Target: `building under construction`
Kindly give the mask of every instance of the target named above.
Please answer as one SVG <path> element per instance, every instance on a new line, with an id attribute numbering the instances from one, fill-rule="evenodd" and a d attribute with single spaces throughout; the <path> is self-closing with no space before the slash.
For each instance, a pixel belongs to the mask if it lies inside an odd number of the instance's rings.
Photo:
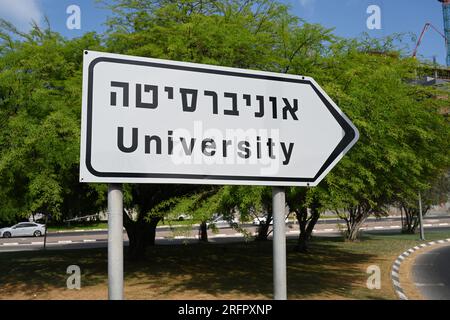
<path id="1" fill-rule="evenodd" d="M 445 42 L 447 53 L 446 57 L 447 67 L 439 66 L 435 61 L 434 65 L 427 64 L 423 64 L 421 68 L 418 73 L 418 83 L 425 85 L 442 85 L 446 83 L 450 82 L 450 0 L 438 0 L 442 5 L 443 17 L 444 33 L 440 32 L 436 27 L 429 23 L 426 24 L 420 36 L 417 44 L 415 49 L 413 53 L 413 57 L 416 57 L 418 49 L 425 34 L 427 30 L 433 29 L 440 34 L 443 38 Z"/>
<path id="2" fill-rule="evenodd" d="M 418 71 L 418 79 L 414 82 L 417 84 L 429 86 L 436 86 L 448 91 L 450 80 L 450 0 L 437 0 L 442 3 L 444 22 L 444 35 L 438 30 L 434 29 L 443 36 L 445 40 L 446 50 L 447 55 L 446 57 L 447 67 L 439 66 L 435 60 L 433 65 L 427 64 L 422 64 L 421 68 Z M 448 117 L 450 114 L 450 106 L 441 110 L 442 114 Z M 416 56 L 418 47 L 420 44 L 421 40 L 420 37 L 413 55 Z M 450 96 L 444 95 L 437 98 L 448 100 Z M 422 38 L 425 30 L 426 32 L 427 25 L 433 27 L 429 22 L 425 27 L 421 35 Z"/>

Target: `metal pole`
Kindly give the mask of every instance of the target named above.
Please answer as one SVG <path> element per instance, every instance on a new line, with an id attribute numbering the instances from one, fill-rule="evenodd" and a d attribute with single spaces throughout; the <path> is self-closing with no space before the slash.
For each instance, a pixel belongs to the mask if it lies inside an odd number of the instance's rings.
<path id="1" fill-rule="evenodd" d="M 108 215 L 109 213 L 108 222 L 108 292 L 110 300 L 123 300 L 123 201 L 122 184 L 109 184 L 108 189 Z"/>
<path id="2" fill-rule="evenodd" d="M 273 218 L 274 222 L 273 233 L 273 267 L 274 289 L 274 300 L 287 300 L 286 262 L 286 244 L 285 221 L 285 189 L 282 187 L 272 187 L 273 207 Z"/>
<path id="3" fill-rule="evenodd" d="M 433 56 L 434 72 L 435 84 L 437 84 L 438 77 L 437 62 L 437 57 L 435 56 Z"/>
<path id="4" fill-rule="evenodd" d="M 423 242 L 425 239 L 423 224 L 423 220 L 422 207 L 422 202 L 421 195 L 420 191 L 418 195 L 419 199 L 419 211 L 420 229 L 420 238 Z"/>

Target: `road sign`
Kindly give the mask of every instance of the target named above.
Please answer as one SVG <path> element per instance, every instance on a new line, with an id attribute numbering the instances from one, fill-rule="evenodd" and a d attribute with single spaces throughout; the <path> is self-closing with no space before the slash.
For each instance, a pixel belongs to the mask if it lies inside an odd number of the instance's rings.
<path id="1" fill-rule="evenodd" d="M 166 183 L 233 184 L 287 186 L 316 186 L 356 142 L 359 136 L 357 129 L 313 79 L 308 77 L 256 71 L 87 51 L 84 56 L 80 182 L 123 183 Z"/>

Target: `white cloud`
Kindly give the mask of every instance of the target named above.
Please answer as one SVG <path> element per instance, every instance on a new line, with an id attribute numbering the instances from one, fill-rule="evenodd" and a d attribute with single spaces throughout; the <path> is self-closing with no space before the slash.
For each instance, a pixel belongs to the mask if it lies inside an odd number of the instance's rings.
<path id="1" fill-rule="evenodd" d="M 313 4 L 314 6 L 314 4 L 316 0 L 299 0 L 301 6 L 306 7 L 311 7 Z"/>
<path id="2" fill-rule="evenodd" d="M 23 30 L 28 30 L 32 21 L 34 20 L 39 24 L 43 18 L 43 14 L 38 4 L 38 0 L 0 0 L 0 18 L 2 18 L 13 23 L 18 29 Z"/>

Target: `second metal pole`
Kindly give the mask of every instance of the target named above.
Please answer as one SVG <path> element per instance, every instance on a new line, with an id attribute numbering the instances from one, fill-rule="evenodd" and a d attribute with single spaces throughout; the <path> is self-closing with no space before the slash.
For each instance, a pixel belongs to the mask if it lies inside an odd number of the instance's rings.
<path id="1" fill-rule="evenodd" d="M 272 202 L 274 223 L 273 230 L 273 270 L 274 292 L 274 300 L 287 300 L 287 291 L 286 268 L 286 244 L 285 221 L 285 189 L 282 187 L 273 187 L 272 190 L 273 204 Z"/>
<path id="2" fill-rule="evenodd" d="M 108 189 L 108 270 L 108 292 L 109 300 L 123 300 L 123 199 L 122 184 L 109 184 Z"/>
<path id="3" fill-rule="evenodd" d="M 423 219 L 422 204 L 421 194 L 420 191 L 418 195 L 419 199 L 419 212 L 420 230 L 420 238 L 423 242 L 425 239 L 423 223 Z"/>

